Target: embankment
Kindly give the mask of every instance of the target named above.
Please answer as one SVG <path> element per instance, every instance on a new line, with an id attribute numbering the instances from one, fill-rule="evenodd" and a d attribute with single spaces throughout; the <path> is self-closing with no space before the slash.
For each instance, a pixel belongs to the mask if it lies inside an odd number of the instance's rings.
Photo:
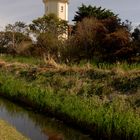
<path id="1" fill-rule="evenodd" d="M 9 99 L 33 108 L 35 111 L 37 110 L 45 114 L 49 114 L 54 116 L 65 122 L 78 127 L 82 130 L 85 130 L 94 136 L 106 139 L 140 139 L 140 118 L 139 103 L 140 99 L 139 95 L 140 91 L 140 71 L 131 70 L 126 72 L 121 70 L 116 69 L 108 70 L 102 70 L 91 68 L 66 67 L 64 68 L 51 68 L 43 67 L 45 68 L 33 67 L 25 65 L 9 64 L 4 63 L 1 65 L 0 76 L 0 89 L 1 95 Z"/>

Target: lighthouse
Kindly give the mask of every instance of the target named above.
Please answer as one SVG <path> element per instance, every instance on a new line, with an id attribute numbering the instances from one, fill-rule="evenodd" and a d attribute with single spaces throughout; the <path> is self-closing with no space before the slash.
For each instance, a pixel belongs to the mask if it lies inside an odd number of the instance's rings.
<path id="1" fill-rule="evenodd" d="M 47 15 L 53 13 L 54 14 L 59 18 L 63 20 L 68 21 L 68 6 L 69 0 L 43 0 L 43 1 L 45 5 L 45 15 Z"/>

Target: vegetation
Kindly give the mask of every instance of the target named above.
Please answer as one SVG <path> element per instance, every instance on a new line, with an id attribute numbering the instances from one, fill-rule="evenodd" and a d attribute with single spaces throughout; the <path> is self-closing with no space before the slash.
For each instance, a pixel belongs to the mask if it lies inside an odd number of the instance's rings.
<path id="1" fill-rule="evenodd" d="M 95 7 L 82 5 L 78 10 L 74 18 L 75 23 L 73 28 L 71 28 L 71 34 L 67 40 L 63 38 L 65 38 L 67 33 L 70 29 L 68 31 L 68 26 L 67 22 L 59 19 L 53 14 L 46 16 L 41 17 L 32 21 L 32 22 L 29 26 L 22 22 L 17 22 L 11 26 L 11 24 L 7 25 L 4 32 L 1 32 L 0 39 L 0 43 L 1 53 L 6 53 L 14 55 L 30 56 L 41 57 L 44 59 L 48 59 L 53 58 L 56 62 L 67 63 L 80 63 L 80 61 L 94 61 L 98 63 L 102 62 L 109 63 L 123 62 L 126 61 L 129 63 L 140 63 L 140 55 L 139 48 L 140 44 L 139 35 L 139 27 L 137 27 L 131 32 L 131 23 L 127 20 L 123 22 L 121 20 L 118 16 L 111 11 L 100 7 Z M 32 34 L 33 38 L 29 38 Z"/>
<path id="2" fill-rule="evenodd" d="M 0 136 L 2 140 L 20 140 L 18 139 L 22 140 L 26 140 L 28 139 L 23 136 L 8 124 L 2 120 L 0 120 Z"/>
<path id="3" fill-rule="evenodd" d="M 52 33 L 58 35 L 62 34 L 66 32 L 67 22 L 63 20 L 58 19 L 58 17 L 57 16 L 53 14 L 49 14 L 48 16 L 44 16 L 35 20 L 32 21 L 32 25 L 31 23 L 29 26 L 31 30 L 32 31 L 39 34 L 42 33 L 47 33 L 45 32 Z"/>
<path id="4" fill-rule="evenodd" d="M 88 17 L 89 18 L 93 17 L 99 19 L 106 19 L 112 17 L 116 17 L 117 20 L 117 15 L 115 15 L 112 11 L 105 9 L 104 9 L 101 7 L 95 7 L 97 6 L 92 7 L 91 5 L 87 6 L 83 4 L 82 5 L 82 6 L 78 8 L 78 11 L 77 11 L 75 16 L 73 20 L 73 21 L 78 22 L 82 21 L 83 19 Z"/>
<path id="5" fill-rule="evenodd" d="M 59 19 L 56 15 L 52 14 L 50 14 L 50 15 L 42 17 L 32 21 L 32 24 L 29 25 L 31 32 L 33 32 L 36 37 L 37 40 L 36 47 L 40 50 L 41 54 L 40 52 L 41 57 L 43 53 L 43 57 L 50 55 L 57 60 L 58 60 L 60 48 L 64 39 L 64 34 L 68 33 L 67 32 L 67 28 L 68 26 L 66 21 L 62 20 Z"/>
<path id="6" fill-rule="evenodd" d="M 47 69 L 47 67 L 42 68 L 36 67 L 29 67 L 22 65 L 15 65 L 14 63 L 9 66 L 6 62 L 1 64 L 0 81 L 0 87 L 1 95 L 6 97 L 10 99 L 24 104 L 32 107 L 36 110 L 54 115 L 68 123 L 72 123 L 81 127 L 81 129 L 88 130 L 93 136 L 94 134 L 98 137 L 116 138 L 116 137 L 125 139 L 129 138 L 136 139 L 140 138 L 139 133 L 140 127 L 138 122 L 140 121 L 139 110 L 139 106 L 140 74 L 139 69 L 125 70 L 119 68 L 113 69 L 115 68 L 103 70 L 95 68 L 91 66 L 83 67 L 71 67 L 65 66 L 55 68 L 51 68 Z"/>
<path id="7" fill-rule="evenodd" d="M 31 40 L 29 36 L 28 29 L 26 28 L 28 28 L 26 24 L 22 22 L 16 22 L 16 23 L 12 25 L 13 24 L 8 24 L 5 28 L 5 32 L 0 32 L 0 43 L 1 53 L 11 54 L 13 55 L 17 54 L 21 54 L 21 53 L 24 48 L 25 51 L 26 46 L 30 44 L 31 44 Z"/>
<path id="8" fill-rule="evenodd" d="M 132 33 L 131 29 L 131 24 L 129 21 L 123 22 L 114 13 L 109 10 L 95 7 L 82 5 L 78 10 L 75 16 L 75 24 L 68 39 L 64 39 L 63 36 L 68 30 L 66 22 L 59 19 L 53 14 L 36 19 L 30 25 L 26 26 L 20 22 L 18 22 L 13 25 L 8 25 L 0 37 L 0 43 L 2 56 L 0 57 L 2 60 L 0 64 L 0 87 L 1 95 L 17 102 L 21 102 L 39 111 L 51 114 L 66 122 L 79 126 L 81 129 L 86 130 L 97 137 L 101 137 L 109 139 L 119 138 L 122 139 L 140 139 L 140 94 L 140 48 L 139 29 L 137 26 Z M 20 50 L 15 45 L 25 41 L 23 40 L 30 39 L 29 44 L 19 45 Z M 16 51 L 10 54 L 13 56 L 7 56 L 9 51 L 9 43 Z M 32 42 L 29 34 L 34 36 Z M 6 41 L 6 46 L 2 43 Z M 4 48 L 8 51 L 3 51 Z"/>
<path id="9" fill-rule="evenodd" d="M 34 57 L 20 56 L 14 56 L 14 57 L 11 55 L 2 55 L 1 57 L 0 55 L 0 59 L 5 61 L 8 62 L 12 63 L 17 62 L 23 63 L 26 64 L 24 63 L 31 65 L 41 65 L 39 66 L 44 65 L 45 65 L 44 61 L 43 60 L 38 58 L 39 57 Z"/>

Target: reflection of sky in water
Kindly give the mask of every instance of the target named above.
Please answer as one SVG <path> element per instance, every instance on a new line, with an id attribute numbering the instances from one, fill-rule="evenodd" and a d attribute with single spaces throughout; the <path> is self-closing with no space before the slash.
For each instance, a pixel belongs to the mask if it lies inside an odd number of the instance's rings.
<path id="1" fill-rule="evenodd" d="M 1 105 L 0 108 L 0 119 L 1 117 L 4 121 L 5 120 L 15 127 L 16 127 L 16 129 L 26 136 L 31 138 L 33 140 L 46 140 L 47 138 L 47 136 L 42 133 L 40 127 L 35 124 L 30 118 L 29 119 L 27 114 L 19 113 L 21 114 L 19 114 L 15 112 L 14 113 L 10 112 L 9 113 L 3 105 L 1 109 Z"/>
<path id="2" fill-rule="evenodd" d="M 28 137 L 32 140 L 90 140 L 90 138 L 71 128 L 66 127 L 63 123 L 58 121 L 54 119 L 48 118 L 44 116 L 40 115 L 38 115 L 30 111 L 27 111 L 21 108 L 6 100 L 2 99 L 0 99 L 0 118 L 7 121 L 8 122 L 15 127 L 19 131 L 24 135 Z"/>

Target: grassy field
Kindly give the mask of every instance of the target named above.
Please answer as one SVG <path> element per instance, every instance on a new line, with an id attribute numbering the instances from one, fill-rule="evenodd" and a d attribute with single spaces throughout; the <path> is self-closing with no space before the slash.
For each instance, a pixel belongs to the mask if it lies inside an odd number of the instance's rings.
<path id="1" fill-rule="evenodd" d="M 108 63 L 99 63 L 91 62 L 87 63 L 87 62 L 82 61 L 77 65 L 74 66 L 78 67 L 82 67 L 86 65 L 90 65 L 92 67 L 99 69 L 106 70 L 110 70 L 114 68 L 114 69 L 117 68 L 127 71 L 132 70 L 139 70 L 140 68 L 140 64 L 138 63 L 128 64 L 127 62 L 121 63 L 116 63 L 112 64 Z M 34 65 L 46 65 L 46 64 L 43 59 L 44 58 L 31 57 L 19 56 L 3 55 L 5 54 L 1 55 L 0 54 L 0 59 L 5 61 L 8 62 L 12 62 L 10 63 L 17 62 L 23 63 Z M 71 64 L 72 66 L 74 65 L 72 64 Z"/>
<path id="2" fill-rule="evenodd" d="M 17 62 L 29 64 L 36 65 L 41 65 L 42 64 L 43 66 L 44 63 L 42 59 L 41 58 L 31 57 L 26 57 L 18 56 L 4 55 L 4 54 L 0 56 L 0 59 L 5 60 L 3 61 L 14 63 L 12 62 Z"/>
<path id="3" fill-rule="evenodd" d="M 91 134 L 96 135 L 96 137 L 103 137 L 109 139 L 119 138 L 120 139 L 140 139 L 140 74 L 139 64 L 126 68 L 112 66 L 104 68 L 99 68 L 89 64 L 82 66 L 78 66 L 54 65 L 47 67 L 39 67 L 39 65 L 33 66 L 25 64 L 18 64 L 8 61 L 1 63 L 0 76 L 0 90 L 2 95 L 12 100 L 20 102 L 32 107 L 36 110 L 43 112 L 49 113 L 58 118 L 64 121 L 80 127 L 81 129 L 86 130 Z"/>
<path id="4" fill-rule="evenodd" d="M 29 140 L 23 136 L 23 135 L 16 131 L 16 129 L 10 126 L 8 126 L 10 125 L 2 120 L 0 120 L 0 140 Z"/>

